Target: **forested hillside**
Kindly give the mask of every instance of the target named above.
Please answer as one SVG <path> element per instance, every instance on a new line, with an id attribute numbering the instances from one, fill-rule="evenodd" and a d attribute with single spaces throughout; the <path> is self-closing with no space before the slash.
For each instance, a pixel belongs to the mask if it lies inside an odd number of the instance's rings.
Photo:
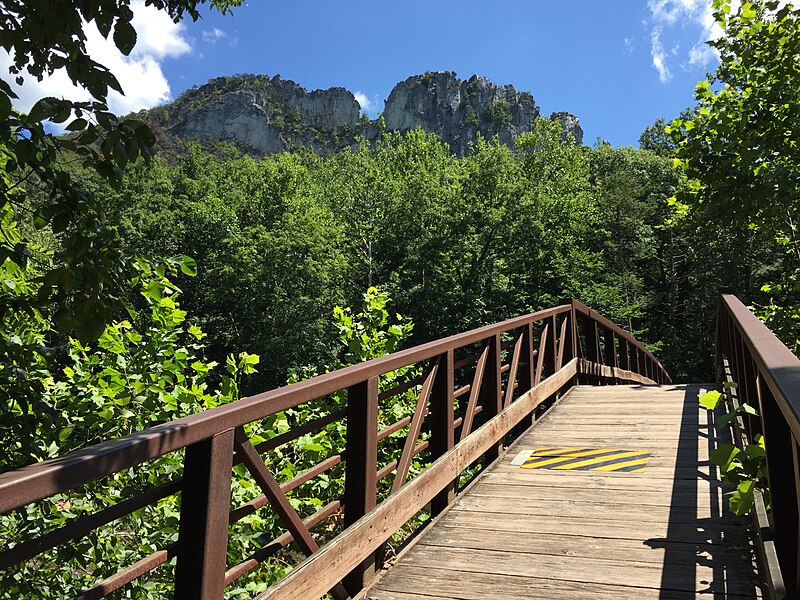
<path id="1" fill-rule="evenodd" d="M 674 219 L 668 200 L 683 183 L 671 160 L 652 151 L 602 146 L 592 149 L 561 140 L 558 124 L 541 120 L 535 131 L 518 137 L 516 153 L 495 141 L 480 141 L 469 156 L 457 158 L 434 136 L 420 131 L 386 136 L 374 149 L 365 144 L 324 159 L 310 152 L 278 155 L 255 160 L 231 150 L 205 153 L 195 146 L 171 167 L 158 158 L 149 165 L 135 164 L 117 192 L 80 172 L 81 187 L 99 199 L 110 221 L 117 223 L 126 247 L 155 259 L 184 254 L 196 259 L 198 276 L 178 278 L 182 306 L 209 335 L 215 359 L 241 349 L 261 355 L 260 374 L 248 384 L 251 391 L 282 384 L 293 369 L 305 364 L 331 363 L 336 333 L 329 321 L 335 305 L 355 306 L 368 286 L 377 286 L 394 299 L 394 310 L 414 320 L 413 342 L 421 342 L 558 303 L 559 299 L 576 297 L 634 332 L 656 349 L 677 379 L 710 378 L 715 292 L 724 283 L 746 291 L 761 283 L 754 275 L 762 269 L 760 248 L 720 232 L 715 240 Z"/>

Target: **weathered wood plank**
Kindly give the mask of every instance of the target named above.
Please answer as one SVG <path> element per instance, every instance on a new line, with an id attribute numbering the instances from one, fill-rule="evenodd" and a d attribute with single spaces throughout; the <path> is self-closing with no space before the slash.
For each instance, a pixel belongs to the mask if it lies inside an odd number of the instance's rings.
<path id="1" fill-rule="evenodd" d="M 574 387 L 527 433 L 522 435 L 502 458 L 427 531 L 365 596 L 374 600 L 521 598 L 587 599 L 712 597 L 717 598 L 760 598 L 748 521 L 727 513 L 722 496 L 724 489 L 708 457 L 717 443 L 712 416 L 697 404 L 698 386 L 631 386 Z M 523 469 L 510 463 L 519 451 L 543 447 L 610 448 L 651 451 L 651 459 L 643 473 L 601 473 L 589 471 Z"/>
<path id="2" fill-rule="evenodd" d="M 515 551 L 502 551 L 438 547 L 420 545 L 404 558 L 404 563 L 410 566 L 446 565 L 448 570 L 459 572 L 473 572 L 478 568 L 490 575 L 498 574 L 566 581 L 651 588 L 664 588 L 678 591 L 695 592 L 706 590 L 710 587 L 734 589 L 743 594 L 754 588 L 754 574 L 739 570 L 716 572 L 713 568 L 700 563 L 691 565 L 682 570 L 676 570 L 673 577 L 663 582 L 664 565 L 596 557 L 588 558 L 571 556 L 529 555 Z M 419 584 L 425 586 L 424 580 Z"/>
<path id="3" fill-rule="evenodd" d="M 519 485 L 496 484 L 482 481 L 470 494 L 471 497 L 481 497 L 503 499 L 519 499 L 524 492 L 526 498 L 546 498 L 551 501 L 602 503 L 612 502 L 632 506 L 679 506 L 693 508 L 700 504 L 709 505 L 713 503 L 713 506 L 721 510 L 722 506 L 722 494 L 720 489 L 702 491 L 695 489 L 678 492 L 668 491 L 652 491 L 640 488 L 633 493 L 627 489 L 608 490 L 553 487 L 544 485 L 536 486 L 528 486 L 522 491 Z"/>
<path id="4" fill-rule="evenodd" d="M 505 600 L 529 600 L 537 598 L 568 598 L 572 600 L 616 600 L 627 599 L 648 600 L 685 600 L 689 597 L 685 591 L 673 591 L 650 588 L 622 586 L 495 574 L 489 579 L 479 573 L 459 572 L 433 567 L 420 568 L 401 564 L 396 567 L 392 578 L 384 580 L 379 587 L 370 591 L 366 597 L 369 600 L 427 600 L 436 599 L 459 600 L 481 600 L 501 598 Z M 757 590 L 755 595 L 749 594 L 738 596 L 727 594 L 733 600 L 740 598 L 760 598 L 761 594 Z M 418 587 L 420 581 L 425 581 L 425 594 L 406 592 Z M 713 598 L 714 593 L 699 594 L 697 598 Z"/>
<path id="5" fill-rule="evenodd" d="M 653 538 L 644 541 L 628 538 L 606 538 L 547 533 L 512 532 L 492 529 L 465 529 L 437 524 L 419 543 L 424 546 L 509 552 L 510 547 L 515 554 L 545 555 L 593 558 L 597 557 L 624 562 L 663 564 L 667 562 L 682 564 L 689 563 L 693 564 L 698 560 L 710 563 L 719 547 L 710 543 L 691 543 Z M 740 540 L 735 544 L 726 545 L 726 567 L 740 570 L 747 567 L 752 561 L 751 547 L 747 540 Z"/>
<path id="6" fill-rule="evenodd" d="M 616 515 L 624 515 L 624 519 L 661 522 L 669 521 L 677 523 L 695 523 L 699 519 L 706 519 L 715 516 L 714 511 L 707 505 L 699 504 L 695 511 L 685 510 L 672 511 L 670 506 L 630 504 L 611 501 L 580 501 L 550 498 L 518 497 L 511 500 L 516 511 L 522 514 L 554 517 L 565 516 L 579 516 L 596 513 L 606 518 L 612 518 Z M 478 488 L 466 496 L 452 509 L 492 513 L 505 509 L 509 504 L 509 499 L 478 495 Z"/>
<path id="7" fill-rule="evenodd" d="M 624 539 L 635 539 L 641 542 L 650 539 L 665 539 L 668 533 L 673 540 L 689 543 L 724 544 L 730 539 L 739 546 L 751 538 L 747 522 L 728 516 L 704 520 L 699 528 L 697 523 L 677 523 L 669 524 L 661 522 L 631 521 L 624 518 L 620 519 L 606 518 L 602 515 L 592 517 L 561 517 L 557 519 L 538 518 L 534 519 L 527 515 L 515 513 L 493 513 L 489 519 L 485 513 L 466 511 L 452 511 L 439 521 L 437 527 L 455 527 L 465 529 L 485 529 L 488 521 L 494 530 L 516 532 L 572 535 L 591 538 L 596 537 Z"/>

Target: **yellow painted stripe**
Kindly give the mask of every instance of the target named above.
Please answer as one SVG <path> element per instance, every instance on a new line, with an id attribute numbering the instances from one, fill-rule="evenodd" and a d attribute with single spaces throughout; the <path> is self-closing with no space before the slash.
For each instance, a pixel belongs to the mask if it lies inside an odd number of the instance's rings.
<path id="1" fill-rule="evenodd" d="M 535 469 L 561 463 L 567 461 L 575 460 L 571 457 L 558 456 L 553 458 L 545 458 L 539 461 L 535 461 L 527 462 L 520 467 L 524 468 Z"/>
<path id="2" fill-rule="evenodd" d="M 641 456 L 644 452 L 634 451 L 628 451 L 626 452 L 620 452 L 613 454 L 589 459 L 565 465 L 552 467 L 555 469 L 573 469 L 623 458 L 635 456 Z M 599 467 L 591 470 L 607 470 L 611 467 L 615 467 L 618 465 L 627 465 L 629 461 L 608 466 L 604 467 Z"/>
<path id="3" fill-rule="evenodd" d="M 586 450 L 579 452 L 570 452 L 558 455 L 558 458 L 566 458 L 570 459 L 579 458 L 586 456 L 592 456 L 597 454 L 613 452 L 617 449 L 611 448 L 605 448 L 603 449 L 596 449 Z M 534 455 L 529 458 L 527 462 L 532 462 L 540 456 Z"/>
<path id="4" fill-rule="evenodd" d="M 605 471 L 612 471 L 630 466 L 641 465 L 646 465 L 650 457 L 648 457 L 635 460 L 627 461 L 610 465 L 608 465 L 594 469 L 592 470 Z M 634 470 L 629 472 L 635 472 Z"/>
<path id="5" fill-rule="evenodd" d="M 531 458 L 542 456 L 555 455 L 561 455 L 581 450 L 584 448 L 582 447 L 576 447 L 574 448 L 546 448 L 538 449 L 531 454 Z"/>

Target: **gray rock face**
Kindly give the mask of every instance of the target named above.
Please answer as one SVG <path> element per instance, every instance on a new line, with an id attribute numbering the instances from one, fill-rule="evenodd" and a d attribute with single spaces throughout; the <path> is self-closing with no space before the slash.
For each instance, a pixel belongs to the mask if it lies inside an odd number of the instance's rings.
<path id="1" fill-rule="evenodd" d="M 353 94 L 344 88 L 308 91 L 292 81 L 263 75 L 243 75 L 216 78 L 183 94 L 173 103 L 150 111 L 145 117 L 155 123 L 157 129 L 179 139 L 231 142 L 247 152 L 258 155 L 278 153 L 304 147 L 326 154 L 354 144 L 356 136 L 360 135 L 375 143 L 383 133 L 378 120 L 371 121 L 360 114 L 360 107 Z M 385 103 L 383 114 L 386 130 L 403 132 L 417 128 L 436 134 L 457 154 L 466 155 L 479 136 L 490 139 L 497 135 L 501 143 L 513 147 L 514 138 L 531 129 L 540 115 L 540 110 L 530 93 L 517 91 L 512 85 L 499 86 L 477 75 L 461 81 L 454 72 L 429 72 L 406 79 L 394 87 Z M 559 111 L 549 117 L 562 123 L 564 140 L 571 134 L 576 143 L 582 143 L 583 133 L 576 116 Z"/>
<path id="2" fill-rule="evenodd" d="M 406 131 L 419 127 L 429 132 L 435 133 L 457 153 L 462 155 L 468 152 L 470 143 L 474 142 L 479 134 L 488 139 L 498 134 L 501 143 L 511 146 L 516 136 L 530 129 L 541 113 L 530 93 L 517 91 L 512 85 L 497 86 L 485 78 L 474 75 L 468 80 L 459 80 L 454 72 L 429 73 L 411 77 L 395 86 L 385 104 L 384 116 L 388 130 Z"/>
<path id="3" fill-rule="evenodd" d="M 554 121 L 560 121 L 562 128 L 561 140 L 567 140 L 570 134 L 577 144 L 583 144 L 583 131 L 580 125 L 579 120 L 575 115 L 567 112 L 556 112 L 551 114 L 550 119 Z"/>
<path id="4" fill-rule="evenodd" d="M 303 146 L 325 152 L 329 138 L 339 129 L 355 128 L 359 120 L 360 108 L 352 93 L 340 87 L 309 92 L 295 83 L 277 76 L 270 79 L 265 76 L 245 76 L 240 78 L 219 78 L 185 94 L 174 103 L 173 108 L 181 109 L 177 123 L 170 127 L 171 133 L 192 139 L 203 139 L 229 141 L 257 154 L 272 154 Z"/>

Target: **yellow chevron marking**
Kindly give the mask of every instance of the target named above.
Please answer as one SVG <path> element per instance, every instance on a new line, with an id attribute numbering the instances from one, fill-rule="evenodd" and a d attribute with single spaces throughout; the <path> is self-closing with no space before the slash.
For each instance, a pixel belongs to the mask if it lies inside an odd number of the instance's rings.
<path id="1" fill-rule="evenodd" d="M 560 454 L 552 458 L 547 458 L 546 456 L 541 460 L 535 460 L 539 456 L 534 455 L 521 467 L 526 468 L 539 468 L 582 457 L 595 455 L 601 453 L 613 452 L 615 450 L 611 448 L 607 448 L 605 449 L 601 449 L 585 450 L 581 452 L 569 452 L 565 454 Z"/>
<path id="2" fill-rule="evenodd" d="M 572 460 L 576 458 L 580 458 L 586 456 L 592 456 L 598 454 L 613 452 L 616 450 L 612 448 L 607 448 L 603 449 L 599 449 L 585 450 L 581 452 L 570 452 L 559 455 L 550 459 L 545 458 L 545 460 L 536 461 L 535 459 L 540 458 L 536 455 L 532 455 L 526 462 L 527 468 L 535 468 L 545 464 L 543 463 L 552 464 L 553 459 L 563 460 L 567 459 Z"/>
<path id="3" fill-rule="evenodd" d="M 553 469 L 566 470 L 578 468 L 617 459 L 635 456 L 641 456 L 644 452 L 634 451 L 626 451 L 624 452 L 619 452 L 614 454 L 606 455 L 572 463 L 565 465 L 554 466 Z M 613 465 L 601 466 L 591 470 L 613 470 L 614 467 L 621 466 L 625 466 L 629 465 L 630 461 L 619 463 Z"/>
<path id="4" fill-rule="evenodd" d="M 573 448 L 546 448 L 538 449 L 533 452 L 530 457 L 531 459 L 536 457 L 552 455 L 564 456 L 568 456 L 569 453 L 579 451 L 583 449 L 583 447 L 577 447 Z"/>
<path id="5" fill-rule="evenodd" d="M 649 460 L 649 455 L 648 457 L 604 466 L 593 469 L 599 471 L 613 471 L 630 466 L 641 465 L 646 465 Z M 629 472 L 639 472 L 645 469 L 637 470 Z"/>

